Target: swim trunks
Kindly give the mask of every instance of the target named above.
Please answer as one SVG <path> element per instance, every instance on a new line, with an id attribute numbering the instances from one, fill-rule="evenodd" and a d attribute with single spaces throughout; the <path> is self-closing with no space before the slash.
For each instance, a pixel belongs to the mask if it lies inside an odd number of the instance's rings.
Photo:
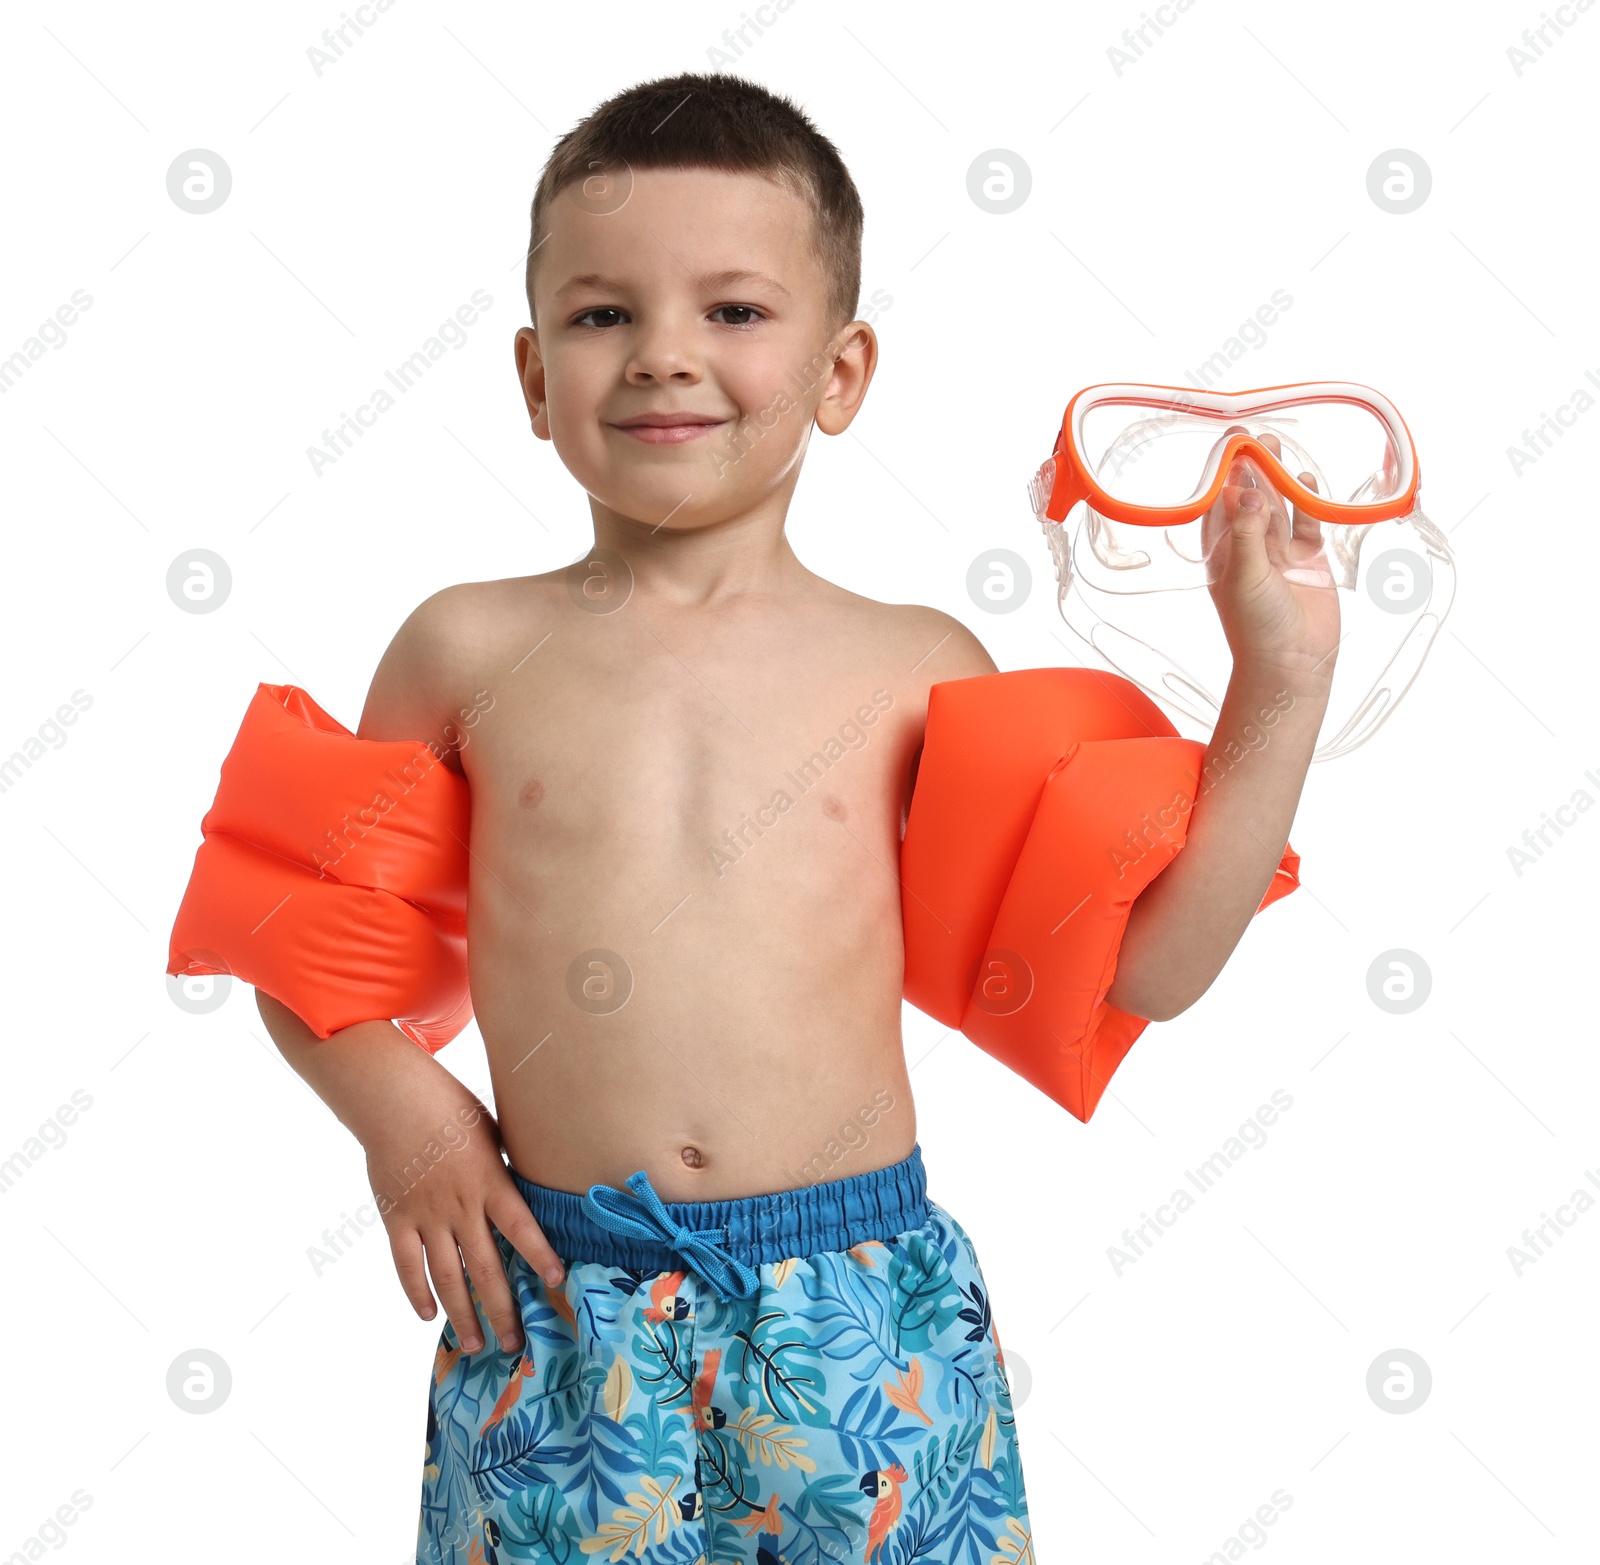
<path id="1" fill-rule="evenodd" d="M 496 1233 L 526 1337 L 523 1351 L 503 1351 L 473 1290 L 485 1349 L 467 1356 L 447 1323 L 438 1345 L 429 1400 L 417 1565 L 474 1565 L 626 1559 L 648 1565 L 894 1565 L 913 1560 L 950 1565 L 1033 1565 L 1034 1553 L 1012 1402 L 986 1286 L 969 1236 L 943 1207 L 928 1199 L 920 1147 L 896 1165 L 788 1191 L 719 1201 L 662 1203 L 641 1170 L 622 1189 L 596 1184 L 582 1197 L 512 1176 L 567 1271 L 554 1290 Z"/>

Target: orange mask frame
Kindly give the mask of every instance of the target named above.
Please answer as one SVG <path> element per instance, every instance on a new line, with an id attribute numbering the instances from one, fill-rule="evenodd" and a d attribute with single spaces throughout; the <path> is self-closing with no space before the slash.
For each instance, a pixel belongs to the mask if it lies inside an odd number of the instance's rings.
<path id="1" fill-rule="evenodd" d="M 1286 501 L 1316 520 L 1331 524 L 1364 525 L 1408 515 L 1416 505 L 1421 474 L 1410 430 L 1393 404 L 1379 392 L 1353 382 L 1305 382 L 1226 393 L 1155 384 L 1101 383 L 1081 389 L 1068 403 L 1052 457 L 1042 464 L 1029 487 L 1039 521 L 1063 522 L 1077 503 L 1086 502 L 1096 513 L 1126 524 L 1154 527 L 1181 525 L 1203 517 L 1222 493 L 1234 460 L 1247 454 Z M 1116 498 L 1097 481 L 1081 441 L 1085 414 L 1105 403 L 1227 418 L 1315 403 L 1340 403 L 1363 407 L 1386 425 L 1397 460 L 1396 493 L 1382 502 L 1338 502 L 1304 486 L 1260 440 L 1246 432 L 1231 433 L 1207 462 L 1216 468 L 1202 488 L 1184 502 L 1168 506 L 1143 505 Z"/>

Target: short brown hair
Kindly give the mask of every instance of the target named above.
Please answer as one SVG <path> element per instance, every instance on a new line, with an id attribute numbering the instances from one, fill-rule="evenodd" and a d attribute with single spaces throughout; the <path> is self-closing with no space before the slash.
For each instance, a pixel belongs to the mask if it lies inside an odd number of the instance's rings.
<path id="1" fill-rule="evenodd" d="M 863 211 L 859 194 L 838 150 L 792 100 L 742 78 L 725 74 L 685 73 L 638 84 L 606 100 L 557 142 L 542 172 L 532 205 L 526 287 L 531 319 L 536 265 L 551 203 L 564 188 L 587 180 L 597 168 L 612 174 L 625 168 L 701 168 L 764 175 L 802 197 L 813 210 L 813 245 L 828 281 L 827 306 L 832 327 L 853 319 L 859 302 Z"/>

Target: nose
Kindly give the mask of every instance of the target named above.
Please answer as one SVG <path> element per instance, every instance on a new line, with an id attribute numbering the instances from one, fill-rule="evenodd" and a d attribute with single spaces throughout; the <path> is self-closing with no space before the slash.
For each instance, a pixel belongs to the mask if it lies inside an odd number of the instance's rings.
<path id="1" fill-rule="evenodd" d="M 631 352 L 625 376 L 631 385 L 646 386 L 653 384 L 692 385 L 701 381 L 703 370 L 699 350 L 693 339 L 692 323 L 674 316 L 658 316 L 651 320 L 635 324 Z"/>

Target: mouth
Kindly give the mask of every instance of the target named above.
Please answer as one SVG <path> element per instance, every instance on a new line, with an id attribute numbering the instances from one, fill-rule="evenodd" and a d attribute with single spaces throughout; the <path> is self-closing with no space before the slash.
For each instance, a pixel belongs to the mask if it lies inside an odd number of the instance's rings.
<path id="1" fill-rule="evenodd" d="M 644 414 L 612 423 L 610 427 L 644 443 L 662 445 L 683 443 L 707 437 L 711 431 L 721 427 L 726 421 L 709 416 L 685 412 Z"/>

